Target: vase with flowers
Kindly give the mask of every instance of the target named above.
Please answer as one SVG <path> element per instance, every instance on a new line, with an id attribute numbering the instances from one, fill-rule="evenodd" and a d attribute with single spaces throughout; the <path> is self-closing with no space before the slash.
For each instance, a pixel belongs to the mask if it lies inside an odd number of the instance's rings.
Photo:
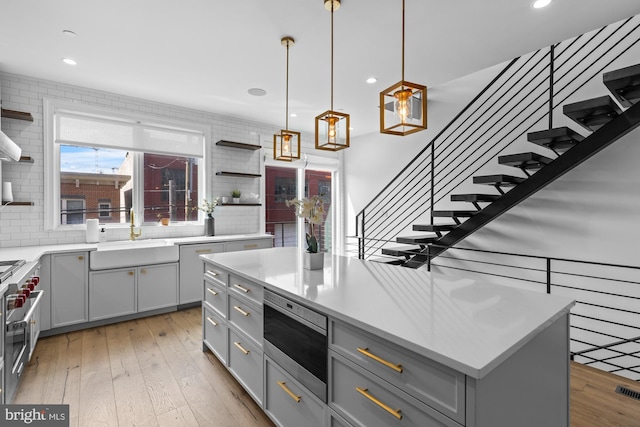
<path id="1" fill-rule="evenodd" d="M 297 217 L 305 219 L 308 224 L 308 229 L 306 236 L 307 249 L 303 256 L 303 262 L 304 268 L 312 270 L 323 268 L 324 262 L 324 254 L 319 251 L 318 241 L 315 232 L 316 227 L 324 221 L 324 205 L 320 196 L 316 195 L 311 197 L 300 200 L 295 198 L 290 200 L 285 201 L 286 206 L 294 206 Z"/>
<path id="2" fill-rule="evenodd" d="M 215 221 L 213 217 L 214 212 L 216 207 L 219 203 L 219 199 L 214 197 L 211 201 L 204 199 L 202 202 L 201 206 L 196 206 L 192 209 L 198 209 L 203 211 L 207 215 L 205 218 L 205 229 L 204 236 L 215 236 Z"/>

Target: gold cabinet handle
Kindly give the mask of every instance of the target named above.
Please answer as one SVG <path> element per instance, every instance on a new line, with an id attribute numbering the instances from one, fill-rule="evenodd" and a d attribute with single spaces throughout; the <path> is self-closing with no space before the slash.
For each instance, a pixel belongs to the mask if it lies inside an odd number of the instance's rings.
<path id="1" fill-rule="evenodd" d="M 244 245 L 245 250 L 246 249 L 250 249 L 257 248 L 258 245 L 256 244 L 248 244 Z"/>
<path id="2" fill-rule="evenodd" d="M 84 260 L 84 256 L 79 256 L 76 258 L 80 261 Z"/>
<path id="3" fill-rule="evenodd" d="M 246 355 L 247 355 L 251 352 L 242 347 L 241 343 L 238 342 L 234 342 L 234 345 L 241 351 Z"/>
<path id="4" fill-rule="evenodd" d="M 214 318 L 208 317 L 207 316 L 207 320 L 215 327 L 219 326 L 217 325 L 219 324 L 212 319 Z"/>
<path id="5" fill-rule="evenodd" d="M 282 381 L 277 381 L 277 383 L 292 399 L 298 403 L 301 401 L 301 396 L 296 395 L 287 387 L 286 382 Z"/>
<path id="6" fill-rule="evenodd" d="M 250 313 L 245 311 L 241 308 L 238 306 L 234 306 L 234 309 L 240 313 L 244 316 L 249 316 L 250 314 Z"/>
<path id="7" fill-rule="evenodd" d="M 208 274 L 209 274 L 215 277 L 219 275 L 219 273 L 212 270 L 208 270 L 207 273 Z"/>
<path id="8" fill-rule="evenodd" d="M 147 270 L 145 269 L 141 269 L 141 274 L 146 274 L 147 272 Z"/>
<path id="9" fill-rule="evenodd" d="M 356 387 L 356 391 L 358 392 L 377 405 L 395 417 L 400 421 L 403 417 L 400 409 L 395 410 L 390 407 L 379 400 L 369 393 L 368 389 L 364 388 Z"/>
<path id="10" fill-rule="evenodd" d="M 134 272 L 132 271 L 128 271 L 128 275 L 131 276 L 135 275 L 134 274 Z"/>
<path id="11" fill-rule="evenodd" d="M 249 293 L 250 291 L 250 289 L 248 289 L 238 284 L 234 284 L 233 286 L 238 289 L 245 293 Z"/>
<path id="12" fill-rule="evenodd" d="M 215 291 L 211 288 L 207 288 L 207 291 L 210 292 L 213 296 L 217 296 L 218 294 L 219 293 Z"/>
<path id="13" fill-rule="evenodd" d="M 199 254 L 206 253 L 210 253 L 213 251 L 210 249 L 202 249 L 194 251 Z"/>
<path id="14" fill-rule="evenodd" d="M 373 353 L 369 352 L 368 348 L 357 347 L 357 351 L 366 356 L 370 358 L 399 373 L 403 373 L 403 368 L 401 364 L 394 364 L 381 358 Z"/>

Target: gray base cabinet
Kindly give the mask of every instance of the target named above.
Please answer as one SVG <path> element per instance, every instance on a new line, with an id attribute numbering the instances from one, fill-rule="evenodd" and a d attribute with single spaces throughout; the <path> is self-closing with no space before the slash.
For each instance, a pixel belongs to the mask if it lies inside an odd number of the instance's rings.
<path id="1" fill-rule="evenodd" d="M 180 267 L 179 290 L 179 303 L 183 304 L 201 301 L 202 297 L 202 262 L 199 256 L 203 254 L 217 253 L 224 252 L 224 243 L 207 243 L 205 244 L 189 244 L 180 246 Z"/>
<path id="2" fill-rule="evenodd" d="M 52 328 L 87 322 L 89 318 L 88 309 L 88 252 L 79 252 L 75 253 L 51 254 L 51 324 Z"/>

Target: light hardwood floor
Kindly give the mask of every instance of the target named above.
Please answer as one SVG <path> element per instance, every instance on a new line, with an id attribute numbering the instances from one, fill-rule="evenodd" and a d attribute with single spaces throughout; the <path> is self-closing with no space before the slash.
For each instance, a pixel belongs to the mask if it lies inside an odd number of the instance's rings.
<path id="1" fill-rule="evenodd" d="M 274 426 L 250 397 L 211 353 L 202 351 L 201 330 L 201 312 L 199 308 L 186 310 L 40 339 L 34 354 L 23 375 L 15 403 L 42 404 L 66 403 L 70 405 L 71 426 L 172 426 L 251 427 Z M 587 367 L 571 363 L 571 427 L 640 427 L 640 401 L 614 393 L 617 384 L 625 385 L 634 390 L 640 390 L 639 383 Z"/>

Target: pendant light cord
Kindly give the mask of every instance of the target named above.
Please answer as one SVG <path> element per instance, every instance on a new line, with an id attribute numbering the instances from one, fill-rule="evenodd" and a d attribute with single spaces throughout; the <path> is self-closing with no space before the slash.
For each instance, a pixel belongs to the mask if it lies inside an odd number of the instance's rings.
<path id="1" fill-rule="evenodd" d="M 288 86 L 289 68 L 289 47 L 290 43 L 291 42 L 287 41 L 286 46 L 287 51 L 286 62 L 286 104 L 285 102 L 286 108 L 285 107 L 286 111 L 285 110 L 286 117 L 286 121 L 285 130 L 288 131 L 288 116 L 289 118 L 288 109 L 288 90 L 289 84 Z"/>
<path id="2" fill-rule="evenodd" d="M 334 3 L 332 0 L 331 5 L 331 111 L 333 111 L 333 105 L 334 81 L 333 73 L 334 71 Z"/>
<path id="3" fill-rule="evenodd" d="M 405 68 L 405 0 L 402 0 L 402 81 L 406 80 L 405 79 L 405 72 L 404 74 Z"/>

